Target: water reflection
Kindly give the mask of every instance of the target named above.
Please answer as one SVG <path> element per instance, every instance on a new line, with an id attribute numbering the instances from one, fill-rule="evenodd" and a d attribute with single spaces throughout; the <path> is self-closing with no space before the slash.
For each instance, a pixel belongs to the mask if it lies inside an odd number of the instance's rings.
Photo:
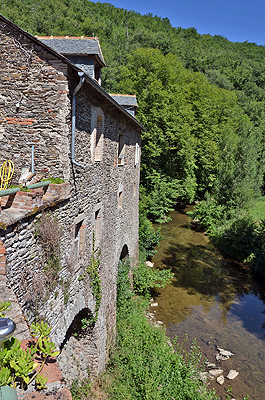
<path id="1" fill-rule="evenodd" d="M 265 353 L 265 286 L 264 279 L 254 275 L 250 269 L 230 259 L 221 253 L 212 245 L 204 234 L 197 232 L 189 228 L 189 218 L 184 214 L 187 210 L 171 213 L 172 221 L 162 226 L 163 239 L 153 260 L 157 268 L 171 267 L 174 274 L 172 284 L 161 290 L 156 311 L 157 319 L 161 319 L 167 327 L 167 334 L 172 339 L 177 334 L 180 340 L 188 333 L 191 338 L 197 338 L 198 344 L 210 362 L 214 362 L 216 346 L 224 346 L 233 351 L 235 355 L 231 361 L 221 364 L 227 374 L 230 369 L 237 369 L 240 373 L 239 378 L 233 382 L 234 397 L 243 398 L 245 394 L 249 393 L 251 399 L 263 400 L 265 391 L 265 378 L 262 373 L 264 365 Z M 222 399 L 226 398 L 226 391 L 217 385 L 215 388 Z"/>
<path id="2" fill-rule="evenodd" d="M 221 321 L 223 324 L 227 323 L 227 314 L 231 309 L 232 305 L 237 297 L 242 297 L 252 291 L 257 291 L 253 277 L 250 269 L 238 263 L 230 261 L 224 258 L 209 241 L 207 237 L 201 233 L 193 231 L 187 223 L 181 224 L 183 218 L 187 219 L 186 215 L 174 213 L 171 214 L 172 220 L 162 231 L 164 238 L 158 251 L 154 258 L 155 265 L 160 268 L 170 267 L 174 273 L 175 277 L 172 283 L 169 295 L 171 299 L 169 303 L 173 313 L 167 322 L 180 322 L 190 314 L 191 310 L 186 310 L 192 306 L 202 306 L 205 312 L 209 312 L 212 305 L 218 304 L 222 312 Z M 265 298 L 263 294 L 259 293 L 259 297 Z M 176 302 L 172 301 L 175 297 Z"/>

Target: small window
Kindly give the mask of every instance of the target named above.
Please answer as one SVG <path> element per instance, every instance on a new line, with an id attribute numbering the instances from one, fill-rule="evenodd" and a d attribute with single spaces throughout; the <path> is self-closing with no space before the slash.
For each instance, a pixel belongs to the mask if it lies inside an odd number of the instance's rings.
<path id="1" fill-rule="evenodd" d="M 102 212 L 102 203 L 98 203 L 95 209 L 94 216 L 94 240 L 95 250 L 98 250 L 100 246 L 101 242 L 102 232 L 103 223 Z"/>
<path id="2" fill-rule="evenodd" d="M 139 163 L 140 161 L 140 148 L 138 143 L 136 143 L 135 152 L 135 166 L 136 168 Z"/>
<path id="3" fill-rule="evenodd" d="M 84 248 L 85 244 L 85 230 L 84 219 L 80 219 L 80 217 L 77 217 L 75 221 L 74 232 L 74 237 L 73 254 L 74 260 L 77 261 L 80 257 L 81 253 Z"/>
<path id="4" fill-rule="evenodd" d="M 123 192 L 123 187 L 121 183 L 119 186 L 118 193 L 118 209 L 122 209 Z"/>
<path id="5" fill-rule="evenodd" d="M 118 165 L 124 165 L 125 161 L 125 135 L 121 134 L 119 134 L 118 154 Z"/>
<path id="6" fill-rule="evenodd" d="M 136 193 L 136 182 L 134 182 L 133 189 L 133 197 L 135 197 Z"/>
<path id="7" fill-rule="evenodd" d="M 118 198 L 118 208 L 121 209 L 122 207 L 122 199 L 123 191 L 121 191 L 120 193 L 119 191 Z"/>
<path id="8" fill-rule="evenodd" d="M 102 160 L 103 152 L 103 118 L 100 116 L 98 116 L 97 119 L 97 126 L 95 134 L 95 161 L 100 161 Z"/>
<path id="9" fill-rule="evenodd" d="M 91 129 L 91 159 L 92 163 L 101 161 L 103 157 L 104 135 L 104 115 L 100 107 L 94 107 L 92 108 Z"/>
<path id="10" fill-rule="evenodd" d="M 95 77 L 94 75 L 95 80 L 99 83 L 100 86 L 101 84 L 101 67 L 99 66 L 95 66 Z"/>

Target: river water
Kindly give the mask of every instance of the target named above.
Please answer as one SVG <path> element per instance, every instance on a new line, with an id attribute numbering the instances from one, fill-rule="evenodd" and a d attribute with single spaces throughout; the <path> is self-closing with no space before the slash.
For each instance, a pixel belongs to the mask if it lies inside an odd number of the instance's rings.
<path id="1" fill-rule="evenodd" d="M 156 301 L 159 306 L 151 308 L 156 314 L 156 319 L 163 321 L 167 331 L 167 335 L 172 339 L 177 335 L 180 342 L 188 335 L 187 347 L 191 344 L 192 339 L 196 338 L 197 344 L 210 362 L 216 362 L 217 346 L 224 348 L 233 352 L 234 356 L 218 365 L 224 370 L 225 377 L 231 369 L 238 371 L 239 375 L 233 380 L 226 379 L 223 387 L 214 382 L 209 386 L 216 390 L 221 399 L 231 398 L 242 399 L 248 393 L 251 400 L 265 400 L 265 281 L 260 277 L 254 275 L 250 269 L 228 258 L 214 247 L 205 234 L 191 230 L 189 219 L 185 213 L 190 207 L 183 210 L 171 212 L 172 221 L 161 226 L 163 238 L 153 259 L 156 268 L 171 268 L 174 275 L 172 283 L 165 288 L 160 290 Z"/>

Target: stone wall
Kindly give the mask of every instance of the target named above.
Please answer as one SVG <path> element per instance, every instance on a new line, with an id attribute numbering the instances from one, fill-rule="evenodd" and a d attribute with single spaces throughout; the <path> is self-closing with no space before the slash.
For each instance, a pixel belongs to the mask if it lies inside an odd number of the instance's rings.
<path id="1" fill-rule="evenodd" d="M 69 177 L 69 158 L 64 156 L 69 151 L 68 136 L 68 124 L 70 115 L 68 82 L 66 78 L 67 68 L 64 63 L 46 53 L 46 57 L 50 57 L 49 64 L 37 52 L 37 45 L 2 22 L 0 22 L 0 60 L 1 64 L 0 75 L 0 122 L 1 160 L 13 159 L 15 166 L 15 182 L 24 166 L 31 166 L 31 146 L 35 145 L 35 155 L 36 171 L 40 171 L 41 167 L 49 167 L 51 176 Z"/>
<path id="2" fill-rule="evenodd" d="M 139 185 L 139 163 L 135 165 L 135 154 L 140 143 L 140 129 L 129 117 L 104 96 L 86 79 L 76 98 L 76 124 L 75 157 L 82 167 L 70 163 L 70 149 L 71 133 L 70 124 L 72 92 L 79 82 L 77 71 L 37 43 L 8 25 L 2 24 L 0 33 L 1 57 L 0 87 L 1 93 L 0 139 L 3 145 L 0 149 L 0 162 L 10 159 L 15 161 L 16 180 L 22 168 L 30 163 L 31 145 L 35 145 L 35 160 L 36 172 L 45 166 L 49 166 L 51 175 L 63 178 L 70 183 L 71 197 L 49 209 L 60 229 L 60 262 L 61 266 L 59 283 L 48 290 L 44 286 L 44 259 L 43 250 L 36 231 L 42 213 L 27 217 L 0 232 L 6 251 L 6 273 L 10 284 L 17 296 L 21 306 L 28 318 L 32 320 L 37 316 L 46 320 L 52 327 L 51 337 L 62 351 L 59 363 L 69 379 L 86 376 L 88 366 L 95 375 L 104 368 L 108 348 L 111 344 L 115 333 L 116 309 L 116 285 L 118 266 L 124 248 L 128 249 L 128 254 L 134 264 L 138 258 L 138 207 Z M 95 301 L 92 291 L 89 274 L 85 273 L 93 250 L 93 241 L 96 251 L 101 253 L 99 271 L 101 280 L 102 296 L 97 322 L 91 331 L 77 340 L 71 327 L 74 321 L 78 324 L 84 310 L 90 315 L 95 315 Z M 96 161 L 94 153 L 93 133 L 98 116 L 102 117 L 103 143 L 100 161 Z M 119 138 L 122 134 L 125 139 L 122 164 L 118 163 Z M 79 354 L 75 361 L 68 354 Z M 73 371 L 68 370 L 74 364 Z"/>

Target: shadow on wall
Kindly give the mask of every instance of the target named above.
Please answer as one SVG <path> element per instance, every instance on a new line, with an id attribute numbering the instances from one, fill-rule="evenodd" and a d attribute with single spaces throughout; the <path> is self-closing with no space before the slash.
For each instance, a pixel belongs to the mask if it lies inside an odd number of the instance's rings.
<path id="1" fill-rule="evenodd" d="M 98 359 L 97 340 L 93 330 L 94 326 L 92 322 L 92 318 L 93 316 L 91 312 L 88 308 L 84 308 L 76 315 L 66 334 L 65 338 L 60 348 L 61 352 L 58 361 L 62 374 L 67 384 L 70 385 L 76 378 L 80 381 L 89 377 L 97 374 L 98 366 Z"/>
<path id="2" fill-rule="evenodd" d="M 129 257 L 129 255 L 128 246 L 125 244 L 122 249 L 120 256 L 120 261 L 123 261 L 124 259 Z"/>

